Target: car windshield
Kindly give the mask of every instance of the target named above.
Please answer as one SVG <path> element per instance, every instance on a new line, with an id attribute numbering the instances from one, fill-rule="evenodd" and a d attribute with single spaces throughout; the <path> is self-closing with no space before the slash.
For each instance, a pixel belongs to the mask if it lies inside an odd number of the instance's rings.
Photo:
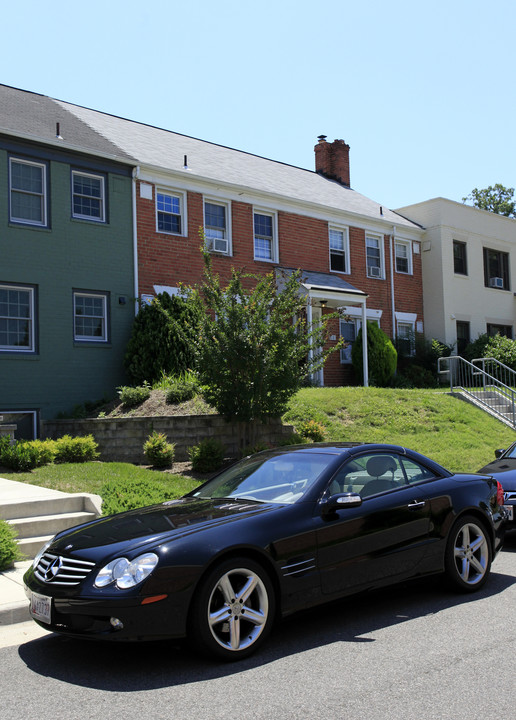
<path id="1" fill-rule="evenodd" d="M 515 444 L 505 451 L 504 456 L 506 458 L 516 458 L 516 444 Z"/>
<path id="2" fill-rule="evenodd" d="M 193 497 L 208 498 L 235 498 L 270 503 L 293 503 L 301 499 L 321 474 L 335 458 L 331 455 L 311 453 L 287 452 L 288 453 L 259 455 L 244 459 L 204 485 L 192 494 Z"/>

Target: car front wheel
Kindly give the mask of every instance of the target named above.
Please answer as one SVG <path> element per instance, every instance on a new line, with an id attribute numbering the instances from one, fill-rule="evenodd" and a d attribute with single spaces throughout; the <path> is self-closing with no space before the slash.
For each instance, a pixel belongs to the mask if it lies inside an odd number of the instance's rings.
<path id="1" fill-rule="evenodd" d="M 204 652 L 229 661 L 238 660 L 253 653 L 266 638 L 270 631 L 274 617 L 275 603 L 273 586 L 268 575 L 262 566 L 248 558 L 232 558 L 216 567 L 206 578 L 199 589 L 192 605 L 190 635 L 198 647 Z"/>
<path id="2" fill-rule="evenodd" d="M 452 528 L 449 537 L 446 552 L 446 575 L 452 586 L 466 592 L 474 592 L 483 586 L 489 577 L 492 555 L 490 540 L 481 522 L 473 516 L 466 516 L 459 519 Z"/>

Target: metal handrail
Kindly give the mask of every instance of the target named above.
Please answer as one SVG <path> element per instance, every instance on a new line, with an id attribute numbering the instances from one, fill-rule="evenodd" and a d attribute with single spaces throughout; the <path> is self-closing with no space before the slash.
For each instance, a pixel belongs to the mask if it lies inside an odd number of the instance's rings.
<path id="1" fill-rule="evenodd" d="M 449 375 L 450 391 L 459 390 L 479 405 L 500 419 L 516 428 L 516 373 L 511 369 L 493 358 L 479 358 L 470 362 L 459 356 L 438 358 L 438 375 Z M 495 372 L 487 372 L 486 367 L 490 367 L 491 362 Z M 497 375 L 503 376 L 502 381 Z M 480 363 L 482 368 L 475 364 Z"/>

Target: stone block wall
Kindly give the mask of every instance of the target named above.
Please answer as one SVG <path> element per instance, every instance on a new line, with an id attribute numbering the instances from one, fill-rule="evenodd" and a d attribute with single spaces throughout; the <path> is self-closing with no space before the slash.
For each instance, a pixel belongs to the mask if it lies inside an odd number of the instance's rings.
<path id="1" fill-rule="evenodd" d="M 228 457 L 238 457 L 248 443 L 242 440 L 238 424 L 225 422 L 219 415 L 203 415 L 199 416 L 180 416 L 121 418 L 116 419 L 106 418 L 78 420 L 53 420 L 42 423 L 42 437 L 55 439 L 66 434 L 73 436 L 93 435 L 98 445 L 101 459 L 105 461 L 119 461 L 140 464 L 147 464 L 143 451 L 143 444 L 153 431 L 164 433 L 170 443 L 175 443 L 175 460 L 179 462 L 188 461 L 188 448 L 197 444 L 206 437 L 215 437 L 224 444 Z M 291 426 L 282 425 L 281 420 L 277 419 L 265 424 L 258 424 L 256 441 L 276 445 L 294 430 Z"/>

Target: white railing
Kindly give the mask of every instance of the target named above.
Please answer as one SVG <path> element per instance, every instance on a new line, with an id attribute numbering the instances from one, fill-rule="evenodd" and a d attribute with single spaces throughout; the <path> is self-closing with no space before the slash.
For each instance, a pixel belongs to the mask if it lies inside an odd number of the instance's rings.
<path id="1" fill-rule="evenodd" d="M 478 358 L 470 362 L 459 356 L 438 358 L 438 373 L 443 376 L 449 375 L 450 392 L 460 391 L 478 405 L 516 429 L 516 373 L 510 368 L 493 358 Z"/>

